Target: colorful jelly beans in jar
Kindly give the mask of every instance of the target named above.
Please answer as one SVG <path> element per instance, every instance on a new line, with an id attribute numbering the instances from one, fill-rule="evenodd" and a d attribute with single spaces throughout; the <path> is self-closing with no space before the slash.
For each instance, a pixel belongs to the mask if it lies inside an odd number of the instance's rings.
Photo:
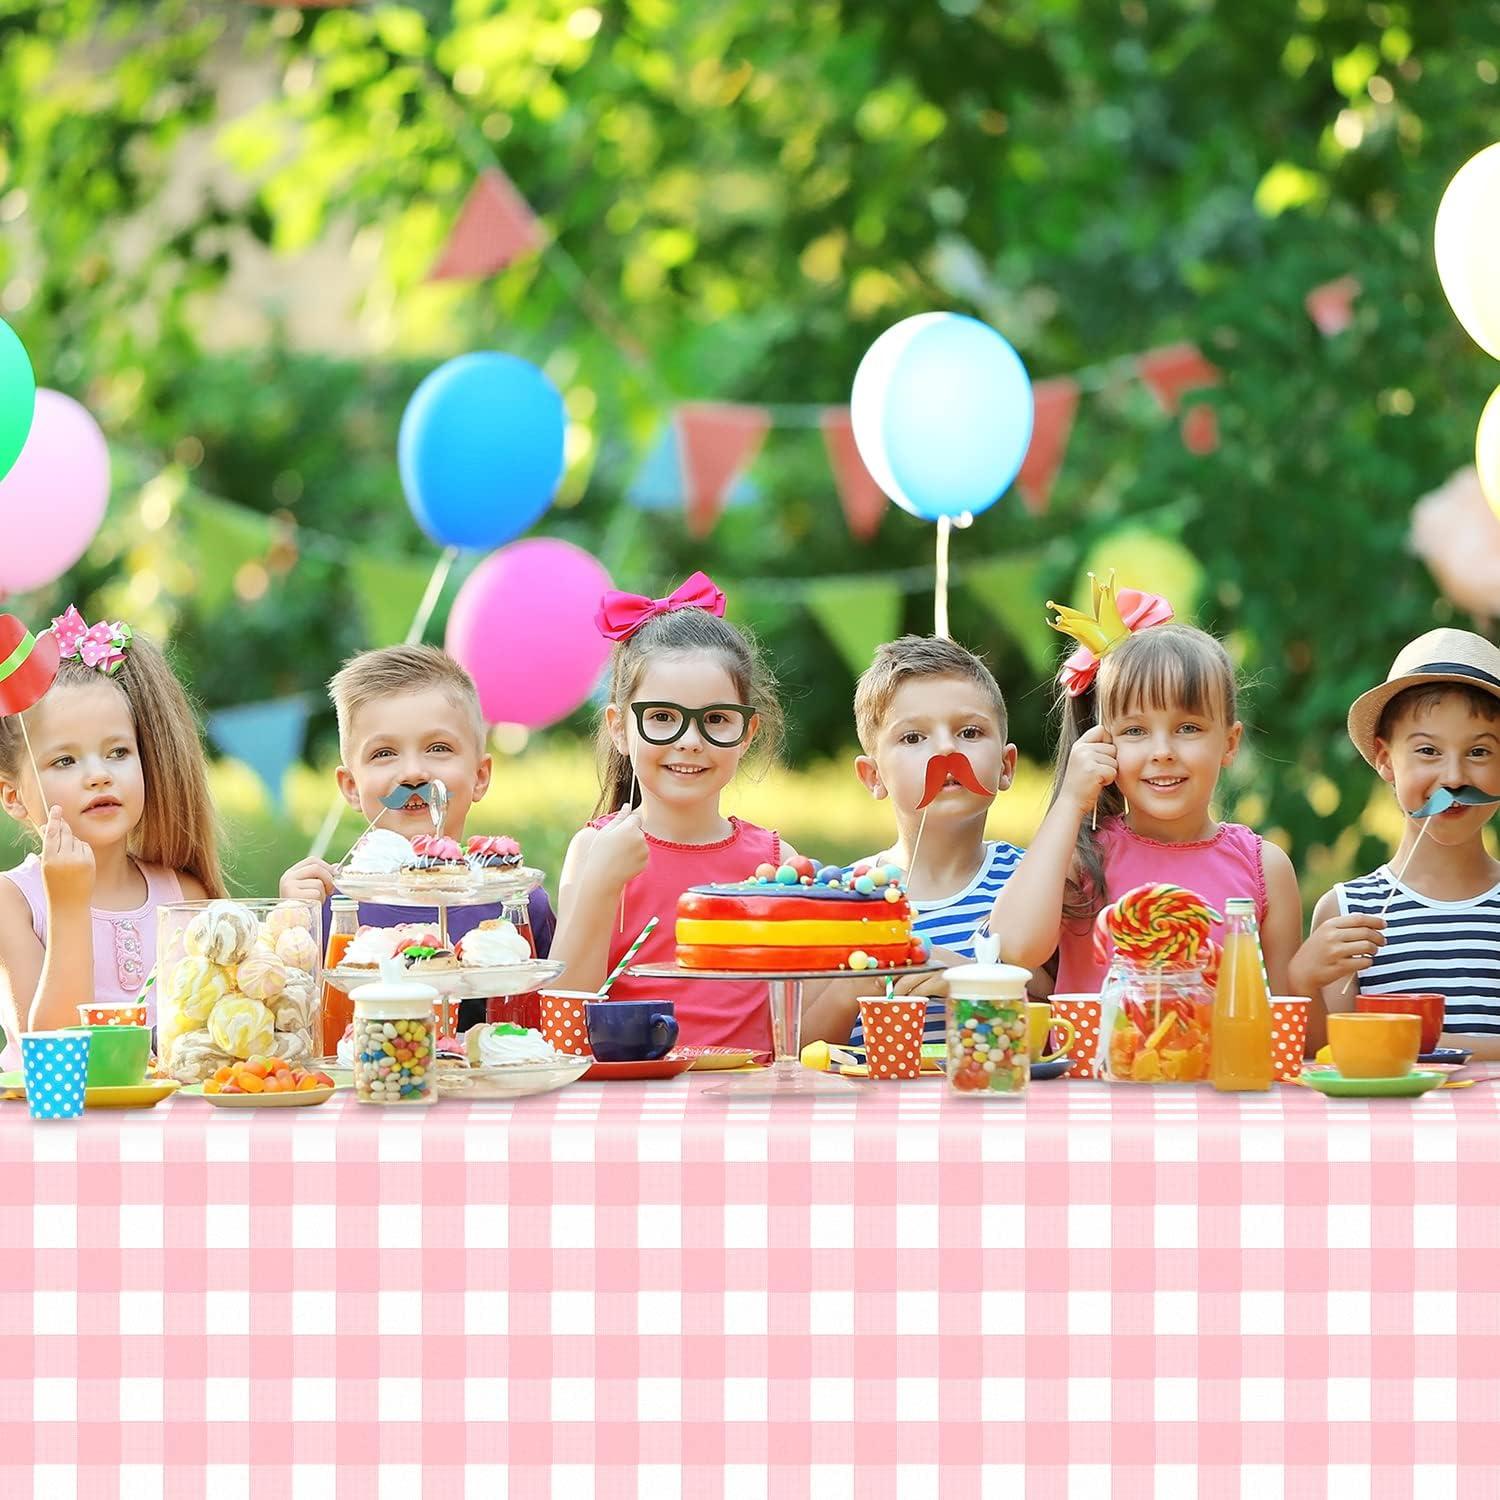
<path id="1" fill-rule="evenodd" d="M 436 1102 L 436 1051 L 437 1029 L 435 1009 L 439 994 L 430 986 L 412 981 L 383 979 L 354 990 L 353 1053 L 355 1091 L 359 1102 L 384 1105 L 427 1104 Z"/>
<path id="2" fill-rule="evenodd" d="M 970 964 L 951 967 L 943 972 L 946 985 L 946 1073 L 948 1085 L 960 1094 L 973 1096 L 1020 1095 L 1029 1083 L 1027 984 L 1031 973 L 1024 968 L 1002 964 Z"/>

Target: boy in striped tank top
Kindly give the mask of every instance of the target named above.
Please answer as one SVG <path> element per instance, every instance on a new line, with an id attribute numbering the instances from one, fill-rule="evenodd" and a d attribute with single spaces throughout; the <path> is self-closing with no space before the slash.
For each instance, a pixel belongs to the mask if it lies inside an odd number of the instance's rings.
<path id="1" fill-rule="evenodd" d="M 974 938 L 1024 851 L 1006 842 L 985 840 L 985 823 L 995 795 L 1011 786 L 1018 750 L 1007 739 L 1007 712 L 999 686 L 982 660 L 951 639 L 907 636 L 881 646 L 856 687 L 855 725 L 864 753 L 856 759 L 856 772 L 875 800 L 890 800 L 898 838 L 870 860 L 908 870 L 914 929 L 927 942 L 937 960 L 951 964 L 975 959 Z M 802 1038 L 863 1045 L 857 998 L 863 986 L 834 982 L 808 992 Z M 976 783 L 995 790 L 981 795 L 949 773 L 924 810 L 928 767 L 934 757 L 959 752 L 967 759 Z M 945 1031 L 943 999 L 929 998 L 923 1042 L 942 1042 Z M 938 994 L 938 975 L 897 982 L 897 992 Z"/>
<path id="2" fill-rule="evenodd" d="M 1333 887 L 1314 908 L 1311 933 L 1291 964 L 1292 987 L 1334 1012 L 1352 1010 L 1357 994 L 1441 993 L 1446 999 L 1443 1045 L 1464 1046 L 1482 1060 L 1500 1060 L 1500 865 L 1485 848 L 1484 831 L 1500 804 L 1455 804 L 1446 811 L 1421 819 L 1411 816 L 1441 788 L 1500 797 L 1500 649 L 1476 634 L 1439 628 L 1403 647 L 1384 683 L 1359 696 L 1348 714 L 1348 732 L 1363 757 L 1390 786 L 1405 817 L 1401 841 L 1390 861 L 1368 875 Z M 1318 1016 L 1310 1043 L 1319 1044 L 1323 1027 Z"/>

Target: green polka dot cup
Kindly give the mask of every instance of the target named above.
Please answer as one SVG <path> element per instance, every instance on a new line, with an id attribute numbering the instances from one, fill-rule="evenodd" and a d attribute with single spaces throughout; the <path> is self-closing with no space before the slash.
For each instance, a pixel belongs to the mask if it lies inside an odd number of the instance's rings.
<path id="1" fill-rule="evenodd" d="M 84 1110 L 88 1062 L 92 1037 L 90 1032 L 55 1031 L 23 1033 L 21 1037 L 23 1075 L 29 1113 L 35 1120 L 77 1118 Z"/>

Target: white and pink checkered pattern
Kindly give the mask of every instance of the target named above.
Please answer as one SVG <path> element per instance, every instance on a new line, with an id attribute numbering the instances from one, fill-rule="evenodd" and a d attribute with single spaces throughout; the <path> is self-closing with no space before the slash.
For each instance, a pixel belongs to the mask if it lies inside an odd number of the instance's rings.
<path id="1" fill-rule="evenodd" d="M 954 1099 L 936 1082 L 872 1085 L 843 1101 L 714 1103 L 694 1077 L 665 1084 L 583 1085 L 517 1105 L 384 1113 L 342 1101 L 309 1111 L 226 1112 L 192 1101 L 33 1127 L 21 1105 L 0 1106 L 0 1496 L 291 1500 L 364 1497 L 901 1497 L 1358 1497 L 1423 1500 L 1489 1492 L 1500 1469 L 1500 1100 L 1491 1085 L 1403 1102 L 1341 1103 L 1293 1088 L 1233 1099 L 1203 1089 L 1037 1084 L 1023 1101 Z"/>

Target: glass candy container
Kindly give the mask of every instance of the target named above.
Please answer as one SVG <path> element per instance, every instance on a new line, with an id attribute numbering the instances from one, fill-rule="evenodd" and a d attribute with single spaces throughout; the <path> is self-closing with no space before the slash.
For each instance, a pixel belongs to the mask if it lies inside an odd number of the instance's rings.
<path id="1" fill-rule="evenodd" d="M 1101 1018 L 1098 1068 L 1100 1076 L 1112 1082 L 1157 1083 L 1196 1083 L 1208 1080 L 1211 1064 L 1212 1020 L 1214 997 L 1200 970 L 1133 963 L 1117 956 L 1106 976 L 1101 991 Z"/>

